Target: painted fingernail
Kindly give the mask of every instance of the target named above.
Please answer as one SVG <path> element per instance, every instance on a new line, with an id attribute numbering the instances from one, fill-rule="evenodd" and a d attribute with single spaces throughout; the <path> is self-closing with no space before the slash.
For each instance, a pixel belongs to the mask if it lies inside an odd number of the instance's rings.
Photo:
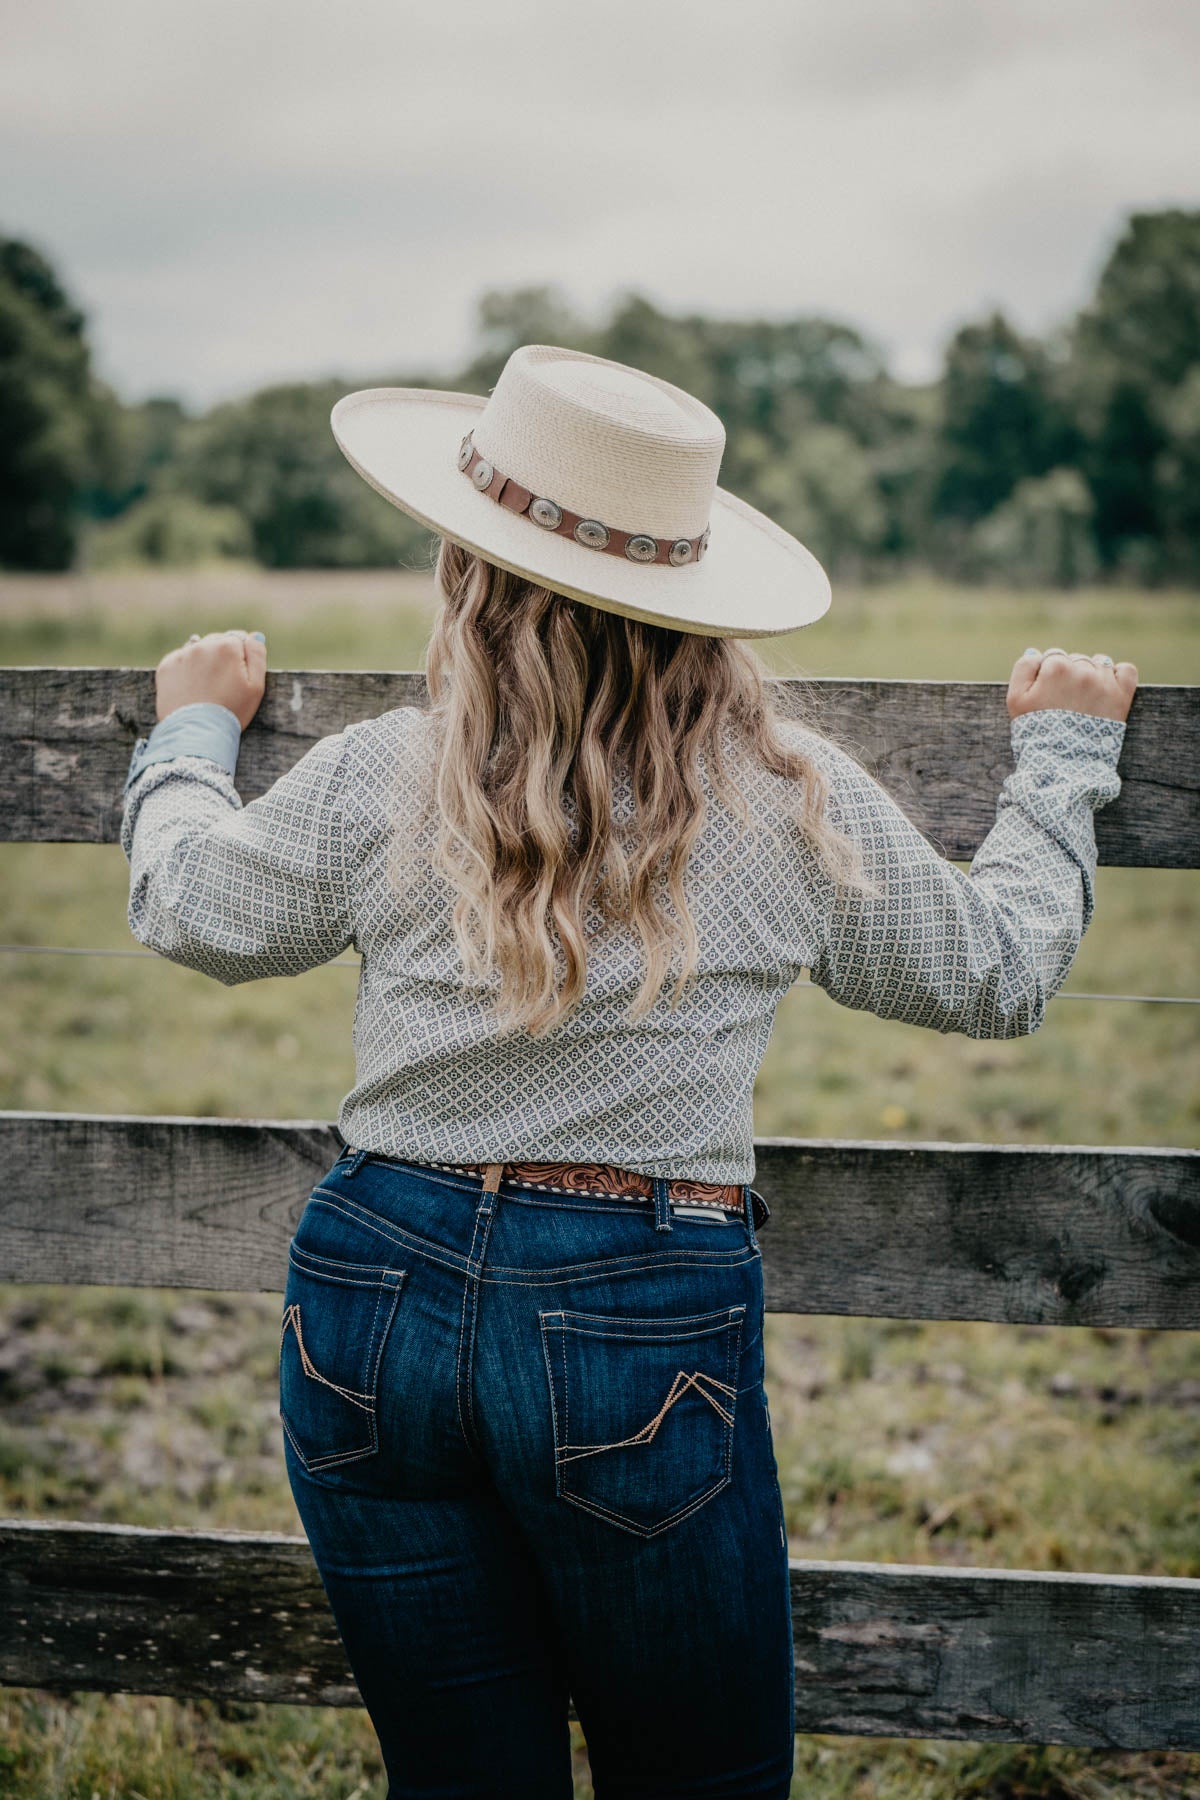
<path id="1" fill-rule="evenodd" d="M 252 638 L 264 643 L 266 642 L 265 634 L 260 631 L 255 631 L 251 634 Z"/>
<path id="2" fill-rule="evenodd" d="M 1029 647 L 1024 650 L 1023 657 L 1037 656 L 1041 656 L 1041 651 L 1036 647 Z"/>

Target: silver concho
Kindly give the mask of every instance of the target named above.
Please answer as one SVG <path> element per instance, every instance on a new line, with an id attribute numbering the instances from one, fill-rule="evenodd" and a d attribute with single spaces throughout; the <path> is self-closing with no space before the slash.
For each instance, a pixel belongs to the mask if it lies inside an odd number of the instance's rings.
<path id="1" fill-rule="evenodd" d="M 626 544 L 626 555 L 637 563 L 646 563 L 654 561 L 657 555 L 657 541 L 647 534 L 637 534 L 629 537 Z"/>
<path id="2" fill-rule="evenodd" d="M 550 530 L 557 530 L 562 522 L 562 510 L 553 500 L 538 496 L 531 503 L 529 509 L 529 517 L 541 527 Z"/>
<path id="3" fill-rule="evenodd" d="M 459 470 L 465 470 L 471 459 L 473 448 L 470 432 L 463 438 L 460 448 L 457 461 Z"/>
<path id="4" fill-rule="evenodd" d="M 692 560 L 693 554 L 693 548 L 691 540 L 681 538 L 672 543 L 668 556 L 669 563 L 679 566 Z"/>
<path id="5" fill-rule="evenodd" d="M 486 490 L 491 483 L 495 472 L 492 464 L 485 460 L 481 460 L 472 471 L 472 480 L 479 490 Z"/>
<path id="6" fill-rule="evenodd" d="M 707 527 L 699 540 L 696 551 L 696 558 L 698 562 L 705 554 L 708 548 L 710 533 L 710 527 Z"/>
<path id="7" fill-rule="evenodd" d="M 609 530 L 600 522 L 593 519 L 582 519 L 575 525 L 574 534 L 575 539 L 587 547 L 603 550 L 609 541 Z"/>

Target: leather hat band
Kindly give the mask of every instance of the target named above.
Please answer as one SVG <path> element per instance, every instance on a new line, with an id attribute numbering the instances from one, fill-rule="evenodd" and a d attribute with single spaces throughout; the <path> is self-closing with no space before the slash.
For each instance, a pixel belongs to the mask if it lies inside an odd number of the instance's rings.
<path id="1" fill-rule="evenodd" d="M 469 432 L 459 445 L 458 464 L 476 488 L 514 513 L 526 515 L 543 530 L 569 536 L 585 547 L 620 556 L 634 563 L 656 563 L 679 567 L 701 560 L 708 546 L 710 527 L 695 538 L 663 539 L 644 532 L 626 532 L 570 511 L 550 499 L 538 495 L 500 472 L 476 450 Z"/>

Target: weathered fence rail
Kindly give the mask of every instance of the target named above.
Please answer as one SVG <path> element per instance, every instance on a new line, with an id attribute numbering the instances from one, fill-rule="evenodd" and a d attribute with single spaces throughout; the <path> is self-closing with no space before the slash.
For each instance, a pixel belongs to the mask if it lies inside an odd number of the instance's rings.
<path id="1" fill-rule="evenodd" d="M 762 1242 L 768 1308 L 777 1311 L 1167 1329 L 1200 1327 L 1200 1152 L 1168 1147 L 1012 1146 L 758 1138 L 755 1180 L 774 1212 Z M 793 1560 L 797 1730 L 1146 1748 L 1200 1749 L 1200 1580 Z M 287 1536 L 0 1520 L 0 1683 L 345 1705 L 359 1700 L 306 1542 Z M 287 1243 L 310 1190 L 339 1149 L 330 1123 L 12 1112 L 1 1113 L 0 1280 L 282 1291 Z M 789 711 L 815 700 L 817 722 L 861 756 L 946 856 L 969 858 L 992 823 L 996 791 L 1012 763 L 1003 684 L 852 681 L 782 682 Z M 0 669 L 0 761 L 7 801 L 0 834 L 10 841 L 112 842 L 132 739 L 154 722 L 153 671 L 118 669 Z M 1200 867 L 1200 689 L 1149 685 L 1136 694 L 1121 762 L 1122 796 L 1096 816 L 1100 861 L 1131 866 Z M 246 800 L 265 790 L 314 741 L 350 721 L 428 699 L 421 674 L 274 672 L 239 759 L 239 789 Z"/>
<path id="2" fill-rule="evenodd" d="M 1121 1748 L 1196 1748 L 1200 1639 L 1194 1624 L 1200 1583 L 1187 1580 L 793 1560 L 791 1578 L 798 1677 L 796 1723 L 798 1731 L 1064 1743 Z M 361 1703 L 305 1540 L 282 1535 L 0 1521 L 0 1681 L 57 1690 L 85 1689 L 340 1705 Z"/>
<path id="3" fill-rule="evenodd" d="M 777 684 L 784 705 L 794 713 L 810 698 L 823 727 L 839 737 L 885 783 L 915 823 L 949 858 L 970 858 L 994 821 L 996 793 L 1012 762 L 1004 683 L 781 679 Z M 121 789 L 134 739 L 155 722 L 154 672 L 141 669 L 31 667 L 0 669 L 0 754 L 6 785 L 0 833 L 10 841 L 113 841 L 119 830 Z M 1122 793 L 1096 815 L 1097 848 L 1102 864 L 1194 868 L 1200 845 L 1200 713 L 1194 687 L 1146 684 L 1136 693 L 1121 758 Z M 319 737 L 398 705 L 429 703 L 421 672 L 270 672 L 263 702 L 243 737 L 238 766 L 239 791 L 246 800 L 264 791 Z"/>
<path id="4" fill-rule="evenodd" d="M 1200 1328 L 1200 1152 L 1180 1149 L 1013 1146 L 757 1138 L 755 1183 L 773 1210 L 762 1240 L 766 1305 L 774 1311 L 1054 1324 Z M 10 1280 L 270 1291 L 283 1289 L 287 1243 L 311 1188 L 338 1155 L 339 1140 L 327 1122 L 123 1117 L 0 1111 L 0 1153 L 7 1176 L 0 1197 L 0 1268 Z"/>

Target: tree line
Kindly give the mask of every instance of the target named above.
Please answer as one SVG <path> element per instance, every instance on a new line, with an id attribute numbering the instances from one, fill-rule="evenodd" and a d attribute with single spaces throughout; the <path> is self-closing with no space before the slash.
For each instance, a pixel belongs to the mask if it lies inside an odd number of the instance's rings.
<path id="1" fill-rule="evenodd" d="M 811 315 L 776 321 L 667 313 L 636 292 L 624 292 L 600 321 L 579 316 L 555 286 L 485 291 L 477 305 L 473 352 L 466 366 L 437 377 L 391 369 L 371 378 L 278 384 L 195 415 L 169 395 L 128 406 L 93 370 L 84 318 L 46 254 L 26 240 L 0 237 L 0 567 L 33 571 L 246 558 L 272 568 L 428 565 L 429 533 L 362 483 L 341 457 L 328 426 L 331 404 L 351 387 L 398 385 L 487 393 L 513 348 L 530 341 L 563 344 L 646 369 L 698 395 L 718 413 L 728 433 L 720 483 L 801 537 L 839 578 L 874 579 L 921 567 L 961 580 L 1071 587 L 1085 581 L 1200 584 L 1200 211 L 1170 209 L 1129 215 L 1084 308 L 1044 339 L 1022 334 L 1001 310 L 962 325 L 947 344 L 937 379 L 921 385 L 896 380 L 878 346 L 849 324 Z"/>

